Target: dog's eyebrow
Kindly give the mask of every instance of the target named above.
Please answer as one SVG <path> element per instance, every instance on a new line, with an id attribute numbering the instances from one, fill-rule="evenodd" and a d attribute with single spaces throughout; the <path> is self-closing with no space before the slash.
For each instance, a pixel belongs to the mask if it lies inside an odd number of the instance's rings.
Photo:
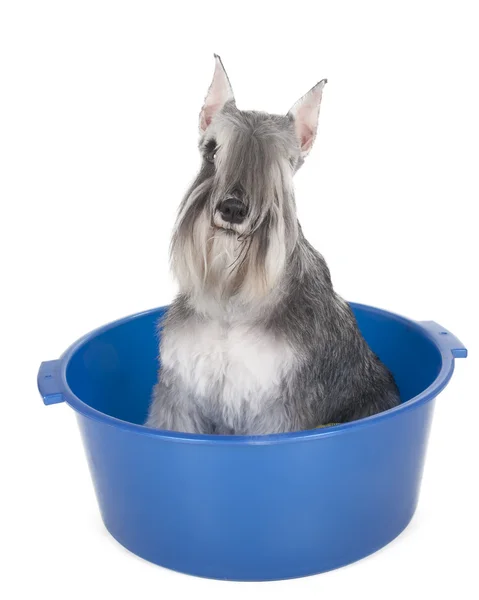
<path id="1" fill-rule="evenodd" d="M 205 150 L 209 152 L 213 151 L 216 147 L 217 146 L 216 141 L 214 138 L 210 138 L 203 147 Z"/>

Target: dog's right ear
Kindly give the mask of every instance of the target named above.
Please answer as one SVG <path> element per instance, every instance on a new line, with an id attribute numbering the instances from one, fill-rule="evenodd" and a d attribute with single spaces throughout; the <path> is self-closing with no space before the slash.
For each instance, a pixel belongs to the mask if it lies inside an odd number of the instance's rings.
<path id="1" fill-rule="evenodd" d="M 204 133 L 217 112 L 222 109 L 226 102 L 234 100 L 233 92 L 227 75 L 219 56 L 215 54 L 216 65 L 213 79 L 207 94 L 204 105 L 201 111 L 199 124 L 200 132 Z"/>

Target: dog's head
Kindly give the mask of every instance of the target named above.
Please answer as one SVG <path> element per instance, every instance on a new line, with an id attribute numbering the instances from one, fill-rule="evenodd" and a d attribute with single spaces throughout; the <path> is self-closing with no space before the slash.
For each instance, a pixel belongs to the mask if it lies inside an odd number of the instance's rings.
<path id="1" fill-rule="evenodd" d="M 298 233 L 292 178 L 311 148 L 316 135 L 322 91 L 326 80 L 321 81 L 296 103 L 286 115 L 274 115 L 260 112 L 240 111 L 236 106 L 232 90 L 220 58 L 216 57 L 215 73 L 200 115 L 200 151 L 203 159 L 200 172 L 181 204 L 172 243 L 172 265 L 182 291 L 196 296 L 207 293 L 220 301 L 236 296 L 246 302 L 260 298 L 273 289 L 283 271 L 287 258 L 295 246 Z"/>

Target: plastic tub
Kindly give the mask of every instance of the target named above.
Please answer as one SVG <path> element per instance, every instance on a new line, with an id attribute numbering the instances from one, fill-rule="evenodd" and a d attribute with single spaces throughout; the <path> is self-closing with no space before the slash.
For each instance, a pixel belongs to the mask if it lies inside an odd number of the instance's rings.
<path id="1" fill-rule="evenodd" d="M 271 580 L 298 577 L 327 571 L 357 560 L 381 548 L 397 536 L 410 522 L 416 507 L 435 398 L 448 382 L 454 370 L 454 359 L 468 355 L 466 349 L 455 336 L 434 322 L 416 322 L 373 307 L 351 304 L 364 337 L 394 374 L 401 392 L 402 405 L 364 420 L 318 430 L 258 437 L 190 435 L 149 429 L 141 425 L 146 417 L 152 388 L 157 376 L 158 335 L 156 325 L 165 307 L 128 317 L 94 331 L 72 345 L 59 360 L 41 363 L 37 384 L 46 405 L 66 401 L 76 412 L 103 520 L 110 533 L 131 552 L 164 567 L 199 576 L 232 580 Z"/>

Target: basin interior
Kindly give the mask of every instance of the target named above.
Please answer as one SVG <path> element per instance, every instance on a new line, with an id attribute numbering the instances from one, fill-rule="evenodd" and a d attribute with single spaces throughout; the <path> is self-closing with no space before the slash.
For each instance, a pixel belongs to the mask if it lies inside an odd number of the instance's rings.
<path id="1" fill-rule="evenodd" d="M 143 424 L 146 420 L 152 389 L 157 377 L 159 334 L 157 324 L 164 311 L 159 309 L 117 323 L 86 339 L 76 349 L 68 362 L 66 374 L 67 382 L 71 390 L 82 402 L 103 413 L 136 424 Z M 392 372 L 399 387 L 402 402 L 406 402 L 424 391 L 438 376 L 442 363 L 441 354 L 429 338 L 413 322 L 360 305 L 351 305 L 362 333 L 373 350 Z"/>

